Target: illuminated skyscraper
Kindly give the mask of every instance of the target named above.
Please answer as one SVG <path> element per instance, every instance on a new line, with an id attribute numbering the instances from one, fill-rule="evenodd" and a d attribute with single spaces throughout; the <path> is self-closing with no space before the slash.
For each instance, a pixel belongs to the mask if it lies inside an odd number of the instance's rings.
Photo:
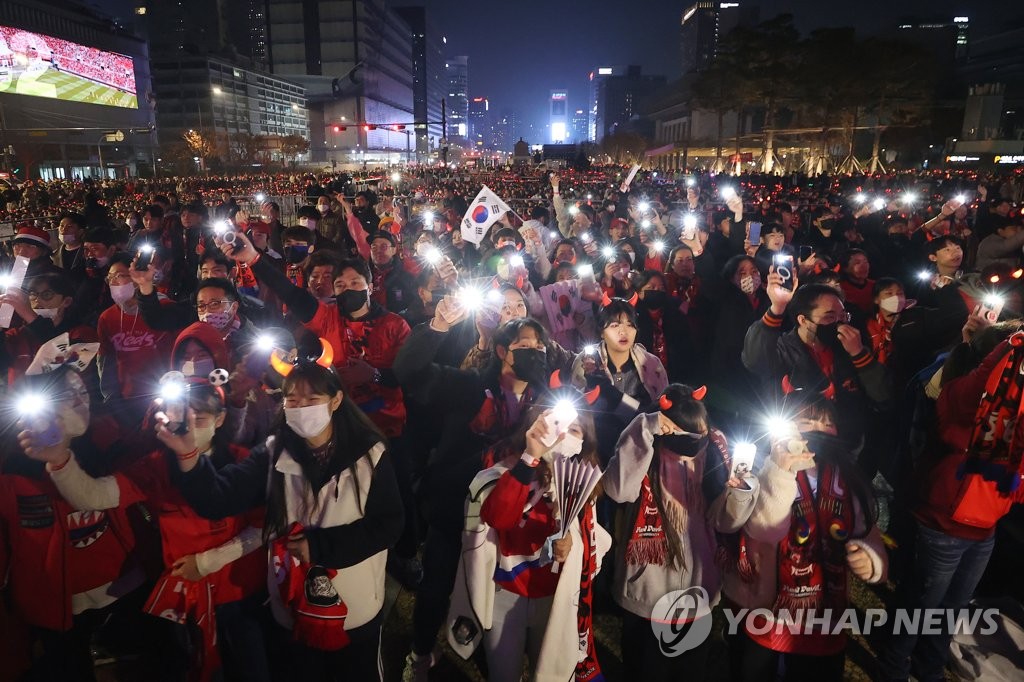
<path id="1" fill-rule="evenodd" d="M 468 94 L 468 56 L 455 56 L 448 58 L 445 64 L 448 82 L 447 99 L 447 137 L 468 138 L 469 99 Z"/>
<path id="2" fill-rule="evenodd" d="M 569 119 L 568 114 L 568 108 L 567 91 L 563 89 L 551 90 L 550 97 L 550 114 L 549 119 L 550 141 L 553 143 L 563 143 L 567 140 Z"/>

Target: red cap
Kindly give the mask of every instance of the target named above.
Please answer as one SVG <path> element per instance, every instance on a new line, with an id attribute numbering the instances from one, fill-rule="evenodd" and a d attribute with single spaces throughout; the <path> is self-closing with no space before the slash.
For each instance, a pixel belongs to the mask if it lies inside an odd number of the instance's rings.
<path id="1" fill-rule="evenodd" d="M 269 223 L 262 221 L 253 221 L 248 224 L 249 229 L 254 232 L 259 232 L 270 236 L 271 231 Z"/>

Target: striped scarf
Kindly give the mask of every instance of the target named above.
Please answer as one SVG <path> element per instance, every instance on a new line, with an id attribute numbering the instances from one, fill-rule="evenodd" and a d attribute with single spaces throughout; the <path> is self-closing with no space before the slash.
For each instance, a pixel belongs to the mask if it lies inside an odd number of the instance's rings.
<path id="1" fill-rule="evenodd" d="M 959 479 L 970 473 L 979 473 L 986 481 L 994 481 L 999 492 L 1006 494 L 1014 492 L 1019 486 L 1024 445 L 1024 420 L 1020 419 L 1024 401 L 1024 332 L 1018 331 L 1009 337 L 1006 352 L 987 379 L 984 392 L 979 403 L 966 459 L 957 472 Z"/>

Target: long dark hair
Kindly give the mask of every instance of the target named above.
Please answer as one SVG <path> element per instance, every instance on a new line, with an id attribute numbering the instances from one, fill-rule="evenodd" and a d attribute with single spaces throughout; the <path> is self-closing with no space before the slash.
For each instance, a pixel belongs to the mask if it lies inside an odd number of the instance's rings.
<path id="1" fill-rule="evenodd" d="M 328 456 L 329 466 L 347 469 L 352 473 L 357 489 L 357 504 L 361 504 L 355 467 L 360 458 L 378 443 L 386 443 L 386 438 L 358 406 L 345 394 L 339 406 L 332 415 L 333 443 Z M 316 507 L 316 496 L 311 483 L 317 476 L 317 469 L 311 452 L 304 438 L 295 433 L 287 424 L 282 411 L 272 431 L 276 435 L 271 456 L 272 463 L 276 463 L 284 450 L 288 451 L 303 470 L 305 496 L 313 501 L 312 512 Z M 296 365 L 282 383 L 282 392 L 285 397 L 299 384 L 305 382 L 313 394 L 334 397 L 343 387 L 339 377 L 334 371 L 311 362 L 303 362 Z M 282 536 L 287 530 L 287 514 L 283 474 L 272 468 L 268 495 L 264 539 Z"/>
<path id="2" fill-rule="evenodd" d="M 877 506 L 871 486 L 859 469 L 847 443 L 837 437 L 819 432 L 813 432 L 819 434 L 821 442 L 828 446 L 814 451 L 816 463 L 819 467 L 824 464 L 835 467 L 839 472 L 845 487 L 859 504 L 865 521 L 865 530 L 869 531 L 877 519 Z M 799 407 L 794 419 L 805 419 L 835 423 L 837 418 L 835 406 L 831 401 L 819 395 L 809 395 Z"/>
<path id="3" fill-rule="evenodd" d="M 663 393 L 672 403 L 672 407 L 666 411 L 666 416 L 678 426 L 688 432 L 695 433 L 705 429 L 710 432 L 710 425 L 706 408 L 703 402 L 693 397 L 694 388 L 684 384 L 670 384 Z M 650 482 L 652 495 L 663 523 L 668 523 L 667 511 L 662 495 L 662 487 L 660 479 L 661 463 L 661 449 L 659 441 L 655 439 L 655 455 L 652 459 L 647 473 Z M 665 532 L 669 559 L 673 565 L 681 565 L 683 556 L 682 539 L 674 532 Z M 707 467 L 707 460 L 703 465 Z"/>

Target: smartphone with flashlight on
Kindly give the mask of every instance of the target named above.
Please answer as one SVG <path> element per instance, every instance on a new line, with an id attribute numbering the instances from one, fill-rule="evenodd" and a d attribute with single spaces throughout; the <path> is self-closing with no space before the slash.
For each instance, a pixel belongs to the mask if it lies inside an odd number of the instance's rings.
<path id="1" fill-rule="evenodd" d="M 565 400 L 558 402 L 550 412 L 544 417 L 548 432 L 546 436 L 542 439 L 542 443 L 547 447 L 551 447 L 560 436 L 568 432 L 569 427 L 576 419 L 578 415 L 577 411 L 569 401 Z"/>
<path id="2" fill-rule="evenodd" d="M 738 443 L 733 447 L 732 458 L 732 464 L 730 474 L 730 478 L 734 478 L 741 479 L 745 476 L 751 474 L 756 454 L 756 446 L 752 443 Z"/>
<path id="3" fill-rule="evenodd" d="M 990 294 L 985 296 L 979 307 L 978 315 L 984 318 L 991 324 L 995 324 L 998 320 L 1004 305 L 1005 301 L 1003 297 L 997 294 Z"/>
<path id="4" fill-rule="evenodd" d="M 52 403 L 41 394 L 29 393 L 20 397 L 17 401 L 16 406 L 17 412 L 28 428 L 33 433 L 35 448 L 46 448 L 54 446 L 60 442 L 62 434 L 56 421 Z"/>
<path id="5" fill-rule="evenodd" d="M 792 291 L 794 287 L 794 264 L 792 255 L 781 253 L 773 255 L 773 264 L 776 272 L 782 278 L 782 282 L 781 286 L 786 289 Z"/>
<path id="6" fill-rule="evenodd" d="M 135 269 L 140 272 L 148 271 L 150 265 L 153 259 L 155 251 L 154 247 L 151 244 L 145 243 L 140 246 L 136 260 Z"/>

